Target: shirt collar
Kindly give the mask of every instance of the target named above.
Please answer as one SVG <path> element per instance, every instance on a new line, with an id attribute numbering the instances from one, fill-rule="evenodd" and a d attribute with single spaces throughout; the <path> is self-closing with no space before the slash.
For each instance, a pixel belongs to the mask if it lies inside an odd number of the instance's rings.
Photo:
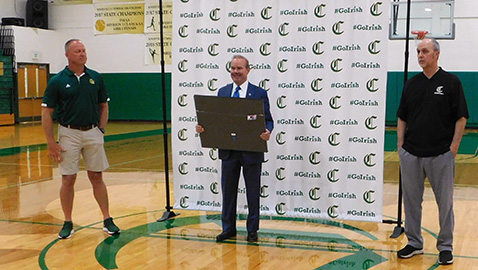
<path id="1" fill-rule="evenodd" d="M 241 90 L 247 91 L 249 82 L 246 80 L 243 84 L 239 85 L 235 84 L 237 83 L 233 83 L 233 89 L 234 91 L 237 87 L 238 86 L 242 89 Z"/>
<path id="2" fill-rule="evenodd" d="M 65 69 L 64 69 L 68 76 L 70 76 L 77 75 L 75 73 L 68 68 L 68 66 L 66 66 Z M 84 69 L 84 71 L 82 75 L 87 74 L 89 74 L 90 69 L 85 66 Z"/>

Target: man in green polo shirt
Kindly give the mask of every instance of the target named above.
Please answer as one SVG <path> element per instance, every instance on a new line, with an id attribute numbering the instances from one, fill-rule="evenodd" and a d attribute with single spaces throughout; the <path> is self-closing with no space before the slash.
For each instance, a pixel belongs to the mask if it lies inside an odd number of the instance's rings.
<path id="1" fill-rule="evenodd" d="M 73 233 L 72 213 L 74 194 L 74 186 L 79 168 L 80 155 L 82 155 L 85 162 L 88 177 L 92 185 L 94 196 L 104 217 L 104 231 L 110 234 L 117 234 L 121 231 L 114 223 L 109 213 L 109 205 L 107 189 L 102 177 L 102 172 L 109 167 L 104 147 L 104 129 L 108 120 L 108 96 L 103 79 L 99 73 L 86 67 L 87 56 L 84 44 L 79 39 L 71 39 L 65 43 L 65 55 L 68 60 L 68 66 L 49 80 L 42 104 L 42 125 L 46 136 L 50 158 L 59 163 L 59 167 L 62 178 L 62 183 L 60 191 L 60 199 L 65 218 L 63 227 L 58 237 L 62 239 L 70 238 Z M 53 125 L 53 115 L 56 108 L 59 125 L 58 132 L 58 144 L 54 138 Z"/>

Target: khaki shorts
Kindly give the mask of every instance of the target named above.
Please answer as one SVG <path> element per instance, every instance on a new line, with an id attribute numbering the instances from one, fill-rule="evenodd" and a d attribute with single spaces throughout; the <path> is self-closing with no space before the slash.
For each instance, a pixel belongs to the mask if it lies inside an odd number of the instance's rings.
<path id="1" fill-rule="evenodd" d="M 62 153 L 63 160 L 59 165 L 61 175 L 73 175 L 79 172 L 80 153 L 82 155 L 86 166 L 86 171 L 101 172 L 107 169 L 109 165 L 104 148 L 104 134 L 100 131 L 98 127 L 93 128 L 87 131 L 72 129 L 59 125 L 58 132 L 59 143 L 66 151 Z"/>

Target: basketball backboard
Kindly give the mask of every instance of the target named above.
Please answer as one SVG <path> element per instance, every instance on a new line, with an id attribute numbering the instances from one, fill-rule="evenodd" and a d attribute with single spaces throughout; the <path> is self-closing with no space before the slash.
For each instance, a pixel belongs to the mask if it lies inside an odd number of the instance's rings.
<path id="1" fill-rule="evenodd" d="M 428 1 L 424 0 L 422 1 L 411 1 L 410 10 L 410 39 L 415 38 L 411 31 L 427 31 L 426 37 L 429 37 L 437 39 L 455 39 L 454 10 L 454 0 L 432 0 Z M 389 39 L 406 39 L 407 8 L 407 0 L 393 0 L 391 7 L 391 20 L 389 32 Z"/>

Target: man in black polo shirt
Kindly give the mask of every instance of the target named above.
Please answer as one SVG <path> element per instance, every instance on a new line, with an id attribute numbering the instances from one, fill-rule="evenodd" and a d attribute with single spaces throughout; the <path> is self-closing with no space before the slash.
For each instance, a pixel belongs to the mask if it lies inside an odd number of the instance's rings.
<path id="1" fill-rule="evenodd" d="M 428 177 L 438 205 L 440 229 L 436 246 L 439 252 L 439 264 L 453 264 L 453 232 L 454 226 L 453 197 L 455 166 L 455 159 L 463 134 L 467 119 L 469 115 L 463 89 L 460 81 L 456 76 L 441 69 L 438 65 L 440 50 L 438 42 L 433 39 L 425 39 L 419 43 L 417 50 L 419 63 L 422 68 L 423 72 L 409 79 L 405 84 L 397 114 L 398 118 L 397 134 L 398 138 L 397 144 L 399 153 L 402 181 L 404 207 L 405 213 L 405 233 L 408 239 L 408 244 L 396 254 L 400 258 L 409 258 L 415 255 L 423 254 L 423 238 L 421 232 L 422 204 L 425 178 Z"/>
<path id="2" fill-rule="evenodd" d="M 80 153 L 83 157 L 88 176 L 93 188 L 93 192 L 104 218 L 104 231 L 110 234 L 117 234 L 121 230 L 114 224 L 109 212 L 109 205 L 107 189 L 102 177 L 102 172 L 109 167 L 104 147 L 104 129 L 108 120 L 108 95 L 101 75 L 95 71 L 86 67 L 87 56 L 85 47 L 79 39 L 73 39 L 66 42 L 65 47 L 65 55 L 68 60 L 68 66 L 49 80 L 42 104 L 42 124 L 46 136 L 50 158 L 59 163 L 59 167 L 62 178 L 62 183 L 60 191 L 60 199 L 65 218 L 63 227 L 58 237 L 62 239 L 70 238 L 73 234 L 72 211 L 74 195 L 74 186 L 79 168 Z M 54 137 L 53 124 L 53 115 L 56 107 L 59 124 L 58 133 L 58 144 Z"/>

